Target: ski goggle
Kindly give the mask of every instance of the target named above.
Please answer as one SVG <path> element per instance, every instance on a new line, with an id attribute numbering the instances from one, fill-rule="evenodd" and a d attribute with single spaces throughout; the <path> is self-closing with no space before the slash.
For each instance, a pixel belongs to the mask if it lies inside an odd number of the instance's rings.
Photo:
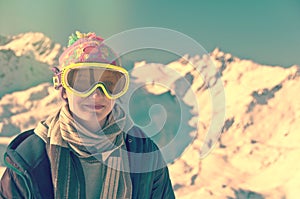
<path id="1" fill-rule="evenodd" d="M 116 99 L 125 94 L 128 89 L 129 83 L 129 77 L 128 73 L 124 68 L 117 66 L 104 63 L 76 63 L 65 67 L 57 76 L 53 77 L 54 86 L 57 87 L 61 84 L 65 89 L 73 93 L 78 96 L 82 97 L 86 97 L 93 93 L 97 88 L 101 88 L 106 97 L 110 99 Z"/>

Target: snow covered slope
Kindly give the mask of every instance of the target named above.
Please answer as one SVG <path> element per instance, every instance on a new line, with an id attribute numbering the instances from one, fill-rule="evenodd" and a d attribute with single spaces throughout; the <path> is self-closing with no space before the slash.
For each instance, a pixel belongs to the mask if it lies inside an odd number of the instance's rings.
<path id="1" fill-rule="evenodd" d="M 27 34 L 22 34 L 12 37 L 1 37 L 0 46 L 0 98 L 5 94 L 26 89 L 39 84 L 43 82 L 51 82 L 52 73 L 49 67 L 57 63 L 58 56 L 61 51 L 61 46 L 50 41 L 50 39 L 41 33 L 25 33 Z"/>
<path id="2" fill-rule="evenodd" d="M 22 34 L 21 34 L 11 37 L 2 40 L 4 40 L 4 41 L 0 43 L 0 50 L 9 50 L 9 49 L 15 52 L 16 56 L 27 56 L 31 57 L 40 62 L 45 63 L 52 66 L 57 64 L 58 58 L 62 51 L 62 48 L 60 44 L 55 43 L 51 41 L 51 39 L 46 36 L 42 33 L 36 32 L 30 32 Z"/>

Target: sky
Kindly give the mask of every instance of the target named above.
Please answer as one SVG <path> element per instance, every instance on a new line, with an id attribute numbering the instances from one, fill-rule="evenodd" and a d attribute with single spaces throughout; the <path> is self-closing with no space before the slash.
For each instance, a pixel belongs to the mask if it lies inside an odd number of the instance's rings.
<path id="1" fill-rule="evenodd" d="M 201 0 L 197 1 L 187 0 L 164 1 L 160 0 L 145 1 L 131 0 L 53 0 L 49 1 L 43 0 L 29 0 L 25 1 L 9 0 L 0 0 L 0 34 L 5 36 L 28 32 L 42 32 L 52 40 L 65 46 L 69 35 L 77 30 L 84 32 L 95 32 L 105 38 L 129 29 L 147 27 L 161 27 L 177 31 L 184 34 L 198 42 L 208 53 L 218 47 L 223 51 L 243 59 L 250 59 L 258 63 L 275 66 L 279 65 L 286 67 L 296 64 L 300 65 L 300 0 L 253 0 L 249 1 L 243 0 Z"/>

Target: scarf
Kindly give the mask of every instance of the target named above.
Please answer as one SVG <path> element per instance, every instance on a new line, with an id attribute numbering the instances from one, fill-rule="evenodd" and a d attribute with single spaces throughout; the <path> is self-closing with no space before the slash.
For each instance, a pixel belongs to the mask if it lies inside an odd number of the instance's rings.
<path id="1" fill-rule="evenodd" d="M 132 186 L 130 177 L 129 169 L 128 157 L 126 152 L 125 137 L 125 132 L 129 130 L 132 126 L 132 122 L 127 118 L 123 110 L 116 104 L 111 112 L 108 116 L 104 127 L 98 132 L 91 132 L 75 121 L 66 104 L 53 115 L 49 117 L 43 122 L 39 123 L 34 132 L 45 141 L 51 167 L 52 179 L 55 198 L 85 198 L 85 184 L 84 179 L 80 178 L 84 175 L 80 167 L 81 164 L 78 158 L 84 159 L 86 161 L 91 162 L 100 161 L 102 166 L 103 173 L 100 179 L 104 179 L 102 183 L 102 189 L 100 194 L 100 198 L 131 198 L 132 194 Z"/>

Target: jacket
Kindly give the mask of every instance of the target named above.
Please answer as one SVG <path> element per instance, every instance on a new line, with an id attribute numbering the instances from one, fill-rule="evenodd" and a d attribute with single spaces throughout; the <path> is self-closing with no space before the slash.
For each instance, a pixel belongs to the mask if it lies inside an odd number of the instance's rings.
<path id="1" fill-rule="evenodd" d="M 32 129 L 18 135 L 8 146 L 4 158 L 7 168 L 2 177 L 0 184 L 0 198 L 19 198 L 50 199 L 54 198 L 52 181 L 51 178 L 51 170 L 48 156 L 46 151 L 45 142 L 34 133 Z M 153 171 L 140 173 L 132 172 L 130 174 L 132 185 L 132 198 L 137 199 L 145 199 L 149 198 L 160 199 L 170 199 L 175 198 L 171 182 L 169 175 L 168 168 L 165 166 Z M 129 152 L 138 153 L 149 152 L 158 150 L 158 148 L 151 139 L 140 135 L 142 135 L 142 131 L 137 127 L 133 127 L 126 136 L 126 147 Z M 137 166 L 138 167 L 146 162 L 129 158 L 130 168 Z M 80 179 L 84 180 L 84 176 L 80 176 Z"/>

